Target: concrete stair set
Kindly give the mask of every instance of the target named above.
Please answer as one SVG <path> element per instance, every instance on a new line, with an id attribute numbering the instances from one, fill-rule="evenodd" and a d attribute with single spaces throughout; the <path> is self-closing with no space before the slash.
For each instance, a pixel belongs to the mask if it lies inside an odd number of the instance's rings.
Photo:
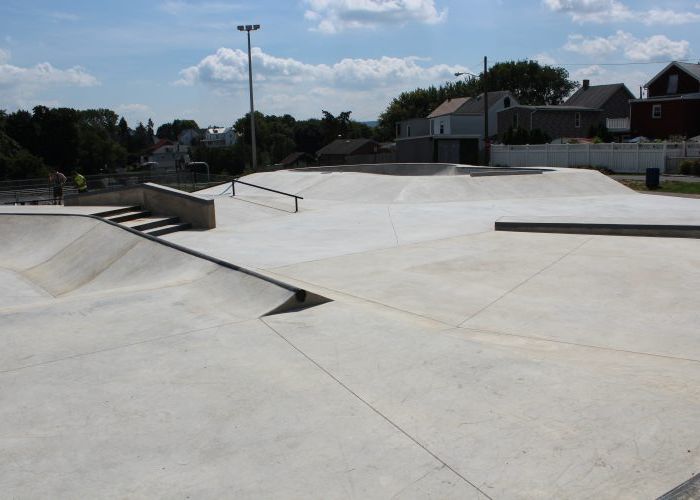
<path id="1" fill-rule="evenodd" d="M 160 236 L 179 231 L 186 230 L 191 228 L 191 224 L 182 222 L 179 217 L 153 215 L 150 211 L 144 210 L 139 206 L 130 206 L 102 212 L 94 214 L 105 219 L 142 232 L 151 236 Z"/>

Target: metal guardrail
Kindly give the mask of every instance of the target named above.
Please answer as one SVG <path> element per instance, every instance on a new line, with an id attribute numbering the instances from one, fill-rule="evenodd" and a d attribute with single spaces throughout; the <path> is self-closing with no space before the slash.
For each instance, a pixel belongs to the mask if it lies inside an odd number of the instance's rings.
<path id="1" fill-rule="evenodd" d="M 235 197 L 235 184 L 237 183 L 259 189 L 294 198 L 295 206 L 295 213 L 299 212 L 298 211 L 298 199 L 304 199 L 303 197 L 292 194 L 253 184 L 238 180 L 239 179 L 233 179 L 231 183 L 232 193 L 231 197 Z"/>

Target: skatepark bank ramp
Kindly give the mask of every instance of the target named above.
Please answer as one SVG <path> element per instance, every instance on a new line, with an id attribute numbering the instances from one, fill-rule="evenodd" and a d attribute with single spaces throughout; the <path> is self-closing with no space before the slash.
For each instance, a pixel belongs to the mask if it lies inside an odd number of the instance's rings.
<path id="1" fill-rule="evenodd" d="M 166 296 L 175 304 L 196 311 L 223 310 L 236 317 L 248 319 L 307 307 L 327 301 L 323 298 L 240 267 L 152 237 L 144 236 L 135 231 L 91 216 L 72 215 L 0 214 L 0 232 L 3 236 L 3 244 L 0 248 L 0 284 L 0 313 L 19 307 L 80 297 L 83 303 L 97 307 L 100 298 L 112 301 L 119 297 L 142 295 L 145 302 L 153 301 L 153 308 Z"/>

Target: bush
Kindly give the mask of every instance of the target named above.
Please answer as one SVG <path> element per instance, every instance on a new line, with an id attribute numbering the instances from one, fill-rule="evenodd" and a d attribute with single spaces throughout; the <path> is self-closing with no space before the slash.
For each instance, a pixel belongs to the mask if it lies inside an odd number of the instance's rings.
<path id="1" fill-rule="evenodd" d="M 685 160 L 680 163 L 679 169 L 681 174 L 686 175 L 700 176 L 700 159 L 693 160 Z"/>

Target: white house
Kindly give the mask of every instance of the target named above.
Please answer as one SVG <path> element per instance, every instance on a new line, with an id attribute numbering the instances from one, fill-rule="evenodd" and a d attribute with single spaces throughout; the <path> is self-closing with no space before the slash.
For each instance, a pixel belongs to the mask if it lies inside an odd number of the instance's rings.
<path id="1" fill-rule="evenodd" d="M 211 127 L 206 130 L 204 140 L 201 142 L 208 147 L 222 147 L 234 145 L 236 141 L 236 136 L 233 127 Z"/>
<path id="2" fill-rule="evenodd" d="M 474 97 L 448 99 L 442 103 L 424 119 L 405 120 L 397 124 L 397 135 L 396 139 L 397 162 L 439 162 L 477 164 L 481 153 L 484 149 L 484 94 Z M 492 137 L 498 134 L 498 112 L 519 104 L 509 91 L 496 91 L 488 93 L 488 136 Z"/>
<path id="3" fill-rule="evenodd" d="M 144 152 L 140 159 L 142 164 L 151 163 L 157 164 L 157 170 L 173 171 L 181 169 L 185 165 L 190 162 L 189 150 L 189 146 L 183 145 L 166 139 L 162 139 Z"/>

